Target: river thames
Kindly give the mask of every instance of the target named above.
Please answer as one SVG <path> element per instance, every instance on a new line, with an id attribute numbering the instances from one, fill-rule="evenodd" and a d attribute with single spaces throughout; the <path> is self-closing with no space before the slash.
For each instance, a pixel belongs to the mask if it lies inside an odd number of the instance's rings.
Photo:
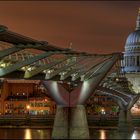
<path id="1" fill-rule="evenodd" d="M 33 129 L 27 128 L 25 129 L 19 128 L 20 129 L 16 128 L 1 128 L 0 131 L 0 139 L 50 139 L 51 137 L 51 129 Z M 132 133 L 121 133 L 114 129 L 98 129 L 100 130 L 94 129 L 90 129 L 90 138 L 93 139 L 140 139 L 140 130 L 138 129 L 136 130 Z"/>

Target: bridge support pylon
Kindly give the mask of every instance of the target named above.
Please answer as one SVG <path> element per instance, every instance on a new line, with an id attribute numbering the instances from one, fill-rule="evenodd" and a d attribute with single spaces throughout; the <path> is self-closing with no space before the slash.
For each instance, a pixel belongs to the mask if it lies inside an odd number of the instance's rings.
<path id="1" fill-rule="evenodd" d="M 118 130 L 118 131 L 125 132 L 130 132 L 134 131 L 134 127 L 132 121 L 131 114 L 130 110 L 125 110 L 121 109 L 119 115 Z"/>
<path id="2" fill-rule="evenodd" d="M 96 88 L 104 78 L 117 61 L 119 60 L 121 55 L 119 54 L 114 54 L 107 59 L 101 63 L 99 63 L 96 70 L 90 75 L 85 73 L 84 75 L 82 74 L 78 74 L 78 78 L 82 79 L 79 83 L 74 80 L 67 82 L 66 81 L 60 82 L 50 80 L 48 81 L 43 81 L 43 84 L 45 88 L 49 91 L 50 95 L 56 103 L 58 105 L 57 108 L 54 124 L 52 134 L 52 138 L 55 139 L 89 139 L 89 132 L 85 109 L 83 105 L 86 102 L 90 95 L 94 92 Z M 83 79 L 82 75 L 83 76 L 85 77 Z"/>
<path id="3" fill-rule="evenodd" d="M 83 105 L 78 105 L 75 107 L 65 107 L 61 105 L 58 105 L 57 108 L 54 124 L 52 134 L 52 139 L 89 139 L 89 130 L 87 120 L 85 108 Z"/>

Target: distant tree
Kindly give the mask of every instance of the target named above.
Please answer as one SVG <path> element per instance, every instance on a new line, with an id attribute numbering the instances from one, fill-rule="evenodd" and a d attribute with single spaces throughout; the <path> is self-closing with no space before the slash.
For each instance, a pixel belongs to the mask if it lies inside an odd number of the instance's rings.
<path id="1" fill-rule="evenodd" d="M 133 84 L 129 81 L 128 82 L 128 87 L 131 92 L 135 92 L 133 88 Z"/>
<path id="2" fill-rule="evenodd" d="M 101 111 L 101 106 L 100 105 L 96 105 L 94 106 L 94 110 L 96 113 L 100 113 Z"/>
<path id="3" fill-rule="evenodd" d="M 117 106 L 111 106 L 111 109 L 112 113 L 117 113 L 119 109 L 119 107 Z"/>

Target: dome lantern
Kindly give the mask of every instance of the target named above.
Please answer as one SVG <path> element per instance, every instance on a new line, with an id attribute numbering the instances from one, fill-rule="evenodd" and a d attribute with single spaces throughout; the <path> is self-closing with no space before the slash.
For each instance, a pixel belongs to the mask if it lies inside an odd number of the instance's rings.
<path id="1" fill-rule="evenodd" d="M 136 29 L 134 30 L 140 30 L 140 7 L 138 13 L 138 14 L 136 22 Z"/>

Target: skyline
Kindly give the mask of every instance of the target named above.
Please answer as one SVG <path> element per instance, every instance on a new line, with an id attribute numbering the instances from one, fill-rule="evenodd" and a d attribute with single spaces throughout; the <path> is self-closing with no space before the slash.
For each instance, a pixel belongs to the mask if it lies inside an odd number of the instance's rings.
<path id="1" fill-rule="evenodd" d="M 72 41 L 72 49 L 78 51 L 94 53 L 101 53 L 122 52 L 124 51 L 124 47 L 127 36 L 133 31 L 135 30 L 135 26 L 139 5 L 140 7 L 140 2 L 136 1 L 114 1 L 116 2 L 108 1 L 87 1 L 89 2 L 83 1 L 70 1 L 66 2 L 62 1 L 57 1 L 53 2 L 47 1 L 13 1 L 6 2 L 0 1 L 0 18 L 1 24 L 7 26 L 9 30 L 32 38 L 34 39 L 47 41 L 50 43 L 63 48 L 68 48 Z"/>

